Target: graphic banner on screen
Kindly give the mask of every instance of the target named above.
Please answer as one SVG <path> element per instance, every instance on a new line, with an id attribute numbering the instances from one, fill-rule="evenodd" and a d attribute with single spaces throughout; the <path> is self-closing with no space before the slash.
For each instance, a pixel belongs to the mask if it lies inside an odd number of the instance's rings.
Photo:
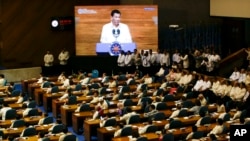
<path id="1" fill-rule="evenodd" d="M 111 5 L 113 6 L 75 6 L 75 30 L 76 54 L 77 56 L 88 55 L 98 55 L 98 53 L 108 53 L 111 55 L 116 55 L 121 49 L 127 51 L 133 52 L 135 48 L 140 51 L 141 49 L 146 50 L 151 49 L 154 51 L 156 51 L 158 47 L 158 7 L 155 5 L 121 5 L 117 6 Z M 119 10 L 121 14 L 119 28 L 113 27 L 108 25 L 111 25 L 111 11 L 115 9 Z M 103 28 L 107 23 L 107 28 Z"/>

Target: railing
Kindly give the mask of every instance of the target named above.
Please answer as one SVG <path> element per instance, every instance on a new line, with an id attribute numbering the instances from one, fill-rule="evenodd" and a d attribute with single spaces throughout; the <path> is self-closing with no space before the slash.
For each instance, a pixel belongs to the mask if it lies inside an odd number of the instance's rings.
<path id="1" fill-rule="evenodd" d="M 228 77 L 233 71 L 234 67 L 236 67 L 241 68 L 243 65 L 246 59 L 247 53 L 245 52 L 245 48 L 243 48 L 235 52 L 221 60 L 220 64 L 219 75 L 224 77 Z"/>

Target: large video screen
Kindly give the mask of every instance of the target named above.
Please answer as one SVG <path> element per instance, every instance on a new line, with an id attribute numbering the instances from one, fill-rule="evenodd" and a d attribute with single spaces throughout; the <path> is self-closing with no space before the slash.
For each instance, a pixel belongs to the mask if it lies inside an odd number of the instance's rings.
<path id="1" fill-rule="evenodd" d="M 158 9 L 157 5 L 121 5 L 117 6 L 113 5 L 111 6 L 75 6 L 74 10 L 75 16 L 75 36 L 76 54 L 77 56 L 92 55 L 98 55 L 97 50 L 96 51 L 98 45 L 104 48 L 108 51 L 114 42 L 121 43 L 123 48 L 123 41 L 124 41 L 124 46 L 129 46 L 133 43 L 138 51 L 151 49 L 154 51 L 156 51 L 158 47 Z M 119 26 L 122 29 L 109 28 L 104 32 L 103 26 L 106 24 L 111 24 L 112 17 L 110 12 L 115 9 L 120 11 L 120 22 Z M 129 36 L 130 34 L 131 40 L 129 39 L 125 41 L 123 40 L 120 40 L 120 38 Z M 127 26 L 120 26 L 121 24 Z M 108 37 L 112 38 L 114 39 L 108 39 Z M 128 32 L 129 34 L 124 34 Z M 132 52 L 134 50 L 129 50 Z"/>
<path id="2" fill-rule="evenodd" d="M 210 16 L 230 17 L 245 18 L 250 18 L 250 0 L 210 0 Z"/>

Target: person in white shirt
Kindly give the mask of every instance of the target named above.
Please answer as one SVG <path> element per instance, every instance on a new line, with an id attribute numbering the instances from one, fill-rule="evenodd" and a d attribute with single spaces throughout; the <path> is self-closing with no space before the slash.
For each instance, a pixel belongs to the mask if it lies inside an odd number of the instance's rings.
<path id="1" fill-rule="evenodd" d="M 67 65 L 69 57 L 69 53 L 64 47 L 61 52 L 60 52 L 58 57 L 60 65 Z"/>
<path id="2" fill-rule="evenodd" d="M 23 103 L 25 94 L 24 93 L 20 93 L 20 96 L 19 96 L 17 101 L 15 102 L 19 104 Z"/>
<path id="3" fill-rule="evenodd" d="M 58 76 L 57 81 L 63 83 L 64 78 L 65 74 L 64 70 L 63 72 L 60 72 L 62 73 Z"/>
<path id="4" fill-rule="evenodd" d="M 195 105 L 189 109 L 188 110 L 188 111 L 193 112 L 194 115 L 199 115 L 200 107 L 201 109 L 201 104 L 199 100 L 197 98 L 195 101 Z"/>
<path id="5" fill-rule="evenodd" d="M 5 78 L 4 74 L 0 74 L 0 87 L 2 87 L 6 85 L 7 80 Z"/>
<path id="6" fill-rule="evenodd" d="M 81 85 L 85 86 L 90 83 L 90 79 L 91 79 L 89 75 L 90 74 L 85 74 L 82 79 L 81 79 L 79 83 L 81 83 Z"/>
<path id="7" fill-rule="evenodd" d="M 205 97 L 204 98 L 203 94 L 199 94 L 198 96 L 198 100 L 200 100 L 201 106 L 206 106 L 207 105 L 207 101 Z"/>
<path id="8" fill-rule="evenodd" d="M 237 101 L 241 101 L 242 103 L 242 100 L 247 91 L 245 86 L 244 83 L 238 83 L 236 80 L 235 83 L 231 90 L 229 94 L 229 96 L 231 99 L 232 100 L 235 102 Z"/>
<path id="9" fill-rule="evenodd" d="M 161 57 L 160 64 L 160 65 L 164 66 L 163 65 L 167 67 L 171 66 L 170 65 L 170 55 L 168 51 L 166 50 L 164 50 L 164 52 Z"/>
<path id="10" fill-rule="evenodd" d="M 29 116 L 28 115 L 30 110 L 32 110 L 32 108 L 28 108 L 27 104 L 23 103 L 22 108 L 24 109 L 23 113 L 23 117 Z"/>
<path id="11" fill-rule="evenodd" d="M 57 99 L 60 101 L 65 100 L 66 99 L 72 95 L 72 89 L 71 88 L 67 88 L 65 92 L 62 96 Z"/>
<path id="12" fill-rule="evenodd" d="M 205 57 L 201 63 L 201 68 L 202 66 L 205 67 L 205 71 L 204 69 L 203 73 L 210 75 L 213 73 L 214 67 L 212 62 L 206 57 L 206 59 Z"/>
<path id="13" fill-rule="evenodd" d="M 165 73 L 169 70 L 164 66 L 160 66 L 160 70 L 159 68 L 158 72 L 156 72 L 154 78 L 155 76 L 155 82 L 161 82 L 165 77 Z"/>
<path id="14" fill-rule="evenodd" d="M 108 109 L 108 104 L 106 100 L 105 101 L 103 97 L 99 97 L 98 101 L 99 101 L 96 106 L 101 107 L 103 108 L 101 109 Z"/>
<path id="15" fill-rule="evenodd" d="M 242 68 L 240 71 L 240 73 L 238 81 L 240 83 L 244 83 L 245 82 L 247 73 L 246 73 L 245 69 Z"/>
<path id="16" fill-rule="evenodd" d="M 226 112 L 226 109 L 224 104 L 222 100 L 217 100 L 216 107 L 217 107 L 217 111 L 218 113 L 222 113 Z"/>
<path id="17" fill-rule="evenodd" d="M 70 81 L 67 77 L 66 79 L 66 76 L 63 76 L 62 80 L 62 84 L 63 83 L 61 87 L 62 87 L 66 88 L 70 86 Z"/>
<path id="18" fill-rule="evenodd" d="M 149 74 L 148 72 L 145 76 L 144 74 L 144 76 L 141 80 L 140 79 L 141 83 L 145 84 L 149 84 L 153 83 L 153 79 L 152 78 Z"/>
<path id="19" fill-rule="evenodd" d="M 141 58 L 142 60 L 142 66 L 144 67 L 145 71 L 150 71 L 146 68 L 149 68 L 151 65 L 150 60 L 150 56 L 148 51 L 146 51 Z"/>
<path id="20" fill-rule="evenodd" d="M 43 118 L 40 119 L 38 123 L 38 125 L 43 125 L 44 123 L 44 119 L 48 117 L 48 113 L 43 113 Z"/>
<path id="21" fill-rule="evenodd" d="M 149 49 L 149 53 L 151 66 L 155 66 L 156 64 L 156 54 L 154 54 L 152 49 Z"/>
<path id="22" fill-rule="evenodd" d="M 68 131 L 68 127 L 64 127 L 63 130 L 63 132 L 60 136 L 58 141 L 64 141 L 64 139 L 67 135 L 71 135 L 73 133 L 69 132 Z"/>
<path id="23" fill-rule="evenodd" d="M 211 133 L 212 134 L 218 135 L 223 133 L 223 129 L 226 127 L 224 127 L 224 123 L 223 119 L 218 118 L 217 121 L 217 125 L 208 133 L 208 137 Z"/>
<path id="24" fill-rule="evenodd" d="M 172 56 L 172 61 L 175 62 L 177 63 L 175 64 L 179 64 L 181 61 L 181 57 L 178 49 L 176 49 L 174 54 Z"/>
<path id="25" fill-rule="evenodd" d="M 104 127 L 105 124 L 108 119 L 117 119 L 115 118 L 117 117 L 113 117 L 109 118 L 108 116 L 101 118 L 100 124 L 99 122 L 100 127 Z"/>
<path id="26" fill-rule="evenodd" d="M 130 107 L 127 107 L 127 113 L 125 114 L 121 117 L 120 118 L 121 122 L 122 120 L 126 121 L 127 125 L 131 116 L 137 114 L 133 111 L 132 110 Z"/>
<path id="27" fill-rule="evenodd" d="M 123 123 L 119 123 L 117 126 L 116 130 L 114 134 L 114 137 L 119 137 L 121 134 L 121 130 L 123 129 L 124 125 Z"/>
<path id="28" fill-rule="evenodd" d="M 46 51 L 48 52 L 44 55 L 44 64 L 45 62 L 44 66 L 48 67 L 53 66 L 54 57 L 53 54 L 50 53 L 50 51 Z"/>
<path id="29" fill-rule="evenodd" d="M 139 131 L 138 130 L 139 134 L 142 134 L 146 133 L 146 132 L 148 128 L 149 127 L 153 125 L 154 125 L 152 120 L 148 120 L 148 123 L 144 126 L 143 127 L 138 129 Z"/>
<path id="30" fill-rule="evenodd" d="M 177 80 L 178 85 L 183 86 L 187 86 L 191 81 L 193 77 L 189 70 L 183 70 L 182 73 L 182 75 L 179 80 Z"/>
<path id="31" fill-rule="evenodd" d="M 206 116 L 206 112 L 199 112 L 200 117 L 197 121 L 195 125 L 198 127 L 202 126 L 201 125 L 201 120 Z"/>
<path id="32" fill-rule="evenodd" d="M 181 104 L 177 104 L 176 109 L 177 110 L 173 111 L 169 118 L 174 118 L 178 117 L 178 116 L 180 112 L 182 107 Z"/>
<path id="33" fill-rule="evenodd" d="M 36 141 L 43 141 L 44 139 L 45 133 L 42 131 L 38 133 L 38 140 Z"/>
<path id="34" fill-rule="evenodd" d="M 113 77 L 110 77 L 109 80 L 108 84 L 108 88 L 115 88 L 117 86 L 117 82 L 116 81 Z"/>
<path id="35" fill-rule="evenodd" d="M 188 69 L 189 67 L 189 59 L 188 52 L 186 49 L 186 52 L 185 50 L 181 56 L 182 63 L 182 67 L 185 69 Z"/>
<path id="36" fill-rule="evenodd" d="M 192 128 L 192 132 L 191 132 L 187 135 L 186 140 L 189 140 L 193 138 L 193 135 L 195 131 L 196 133 L 198 129 L 196 125 L 193 125 Z"/>
<path id="37" fill-rule="evenodd" d="M 237 67 L 235 67 L 233 72 L 232 73 L 229 78 L 231 80 L 229 81 L 234 81 L 239 79 L 240 75 L 240 73 Z"/>
<path id="38" fill-rule="evenodd" d="M 101 37 L 100 42 L 103 43 L 111 43 L 115 42 L 124 43 L 132 43 L 132 39 L 129 28 L 126 24 L 120 22 L 121 18 L 121 12 L 119 10 L 115 9 L 111 11 L 111 22 L 106 24 L 102 27 Z"/>
<path id="39" fill-rule="evenodd" d="M 117 62 L 118 67 L 120 67 L 120 70 L 123 70 L 125 65 L 125 59 L 126 55 L 125 57 L 125 52 L 122 50 L 120 54 L 118 55 Z"/>
<path id="40" fill-rule="evenodd" d="M 132 68 L 131 67 L 133 62 L 132 58 L 133 60 L 131 52 L 129 51 L 128 50 L 125 56 L 124 63 L 126 68 L 126 72 L 129 72 L 130 73 Z"/>
<path id="41" fill-rule="evenodd" d="M 39 78 L 38 78 L 36 83 L 39 84 L 41 84 L 43 81 L 43 77 L 44 77 L 42 73 L 40 73 L 39 76 Z"/>
<path id="42" fill-rule="evenodd" d="M 2 108 L 0 110 L 0 115 L 2 118 L 2 120 L 5 120 L 6 118 L 6 112 L 11 109 L 13 108 L 9 107 L 7 103 L 4 103 Z"/>
<path id="43" fill-rule="evenodd" d="M 62 124 L 62 122 L 60 118 L 57 118 L 56 121 L 56 123 L 52 123 L 54 124 L 47 130 L 51 133 L 56 125 L 61 124 Z"/>
<path id="44" fill-rule="evenodd" d="M 129 85 L 130 85 L 132 81 L 135 81 L 134 76 L 130 74 L 126 77 L 128 77 L 126 81 L 126 84 Z"/>
<path id="45" fill-rule="evenodd" d="M 91 99 L 90 103 L 97 103 L 99 100 L 99 96 L 98 98 L 99 92 L 98 91 L 94 91 L 93 94 L 92 101 Z"/>
<path id="46" fill-rule="evenodd" d="M 149 111 L 145 113 L 144 112 L 144 117 L 151 117 L 157 113 L 159 111 L 157 110 L 156 109 L 156 108 L 154 104 L 151 104 L 149 107 Z"/>

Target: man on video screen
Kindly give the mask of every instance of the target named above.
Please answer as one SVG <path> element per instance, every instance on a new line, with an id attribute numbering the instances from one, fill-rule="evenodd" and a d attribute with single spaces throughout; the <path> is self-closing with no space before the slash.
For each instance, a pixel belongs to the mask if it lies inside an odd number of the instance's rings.
<path id="1" fill-rule="evenodd" d="M 132 43 L 132 38 L 129 29 L 127 25 L 123 23 L 120 23 L 121 16 L 121 12 L 118 10 L 116 9 L 111 11 L 111 22 L 104 25 L 102 29 L 101 37 L 100 42 L 103 43 L 111 43 L 115 42 L 124 43 Z"/>

